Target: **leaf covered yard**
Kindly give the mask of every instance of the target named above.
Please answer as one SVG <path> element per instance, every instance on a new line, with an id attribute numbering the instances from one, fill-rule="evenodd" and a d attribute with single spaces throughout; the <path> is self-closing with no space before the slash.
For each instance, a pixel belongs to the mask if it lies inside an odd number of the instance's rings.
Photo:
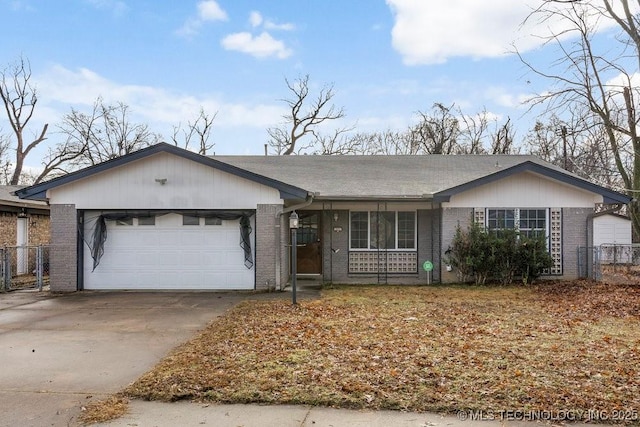
<path id="1" fill-rule="evenodd" d="M 296 307 L 286 300 L 245 302 L 211 324 L 198 337 L 180 347 L 126 390 L 128 397 L 170 401 L 182 399 L 223 402 L 293 403 L 355 408 L 377 408 L 451 412 L 461 409 L 495 410 L 600 411 L 635 410 L 640 409 L 640 287 L 576 282 L 570 284 L 549 283 L 536 287 L 352 287 L 324 290 L 322 299 L 300 302 Z"/>

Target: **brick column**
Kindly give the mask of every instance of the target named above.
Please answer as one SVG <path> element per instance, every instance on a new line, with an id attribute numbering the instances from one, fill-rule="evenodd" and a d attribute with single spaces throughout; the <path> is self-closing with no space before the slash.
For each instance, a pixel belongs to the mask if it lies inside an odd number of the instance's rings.
<path id="1" fill-rule="evenodd" d="M 441 281 L 444 283 L 454 283 L 458 281 L 455 271 L 453 272 L 447 272 L 444 264 L 445 252 L 451 245 L 457 228 L 459 225 L 464 231 L 471 225 L 473 217 L 474 208 L 443 208 L 441 211 L 441 236 L 440 259 L 442 260 L 441 265 Z"/>
<path id="2" fill-rule="evenodd" d="M 51 242 L 50 257 L 50 287 L 52 292 L 70 292 L 77 291 L 78 276 L 77 265 L 77 256 L 78 228 L 77 212 L 74 205 L 70 204 L 60 205 L 50 205 Z"/>
<path id="3" fill-rule="evenodd" d="M 281 251 L 287 241 L 282 239 L 282 230 L 281 221 L 278 221 L 277 213 L 282 211 L 282 205 L 258 205 L 256 212 L 255 256 L 256 260 L 255 266 L 256 270 L 256 290 L 263 290 L 275 289 L 277 273 L 276 270 L 277 254 L 276 253 L 278 246 L 280 246 L 280 257 L 286 257 L 288 253 Z"/>
<path id="4" fill-rule="evenodd" d="M 584 208 L 563 208 L 562 213 L 562 248 L 563 270 L 562 278 L 567 279 L 574 279 L 579 276 L 578 265 L 578 247 L 585 246 L 593 246 L 592 233 L 593 221 L 588 221 L 589 215 L 594 213 L 594 209 Z"/>

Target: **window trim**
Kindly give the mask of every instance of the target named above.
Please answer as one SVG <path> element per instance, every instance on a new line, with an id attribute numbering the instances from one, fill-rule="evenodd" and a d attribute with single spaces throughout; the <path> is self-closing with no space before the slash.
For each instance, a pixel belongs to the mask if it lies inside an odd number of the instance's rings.
<path id="1" fill-rule="evenodd" d="M 513 217 L 514 225 L 513 230 L 519 231 L 521 230 L 520 225 L 521 211 L 535 211 L 544 210 L 545 214 L 545 240 L 547 248 L 550 252 L 550 240 L 551 236 L 550 221 L 551 219 L 550 214 L 551 208 L 533 207 L 516 208 L 510 207 L 494 207 L 485 209 L 485 217 L 484 226 L 487 231 L 498 230 L 503 230 L 508 228 L 490 228 L 489 226 L 490 216 L 489 211 L 513 211 Z M 528 229 L 527 227 L 526 231 L 541 230 L 539 229 Z"/>
<path id="2" fill-rule="evenodd" d="M 382 251 L 412 252 L 416 252 L 418 249 L 418 217 L 417 210 L 406 210 L 384 211 L 354 210 L 349 212 L 349 251 L 375 252 Z M 380 212 L 394 212 L 394 218 L 395 248 L 371 248 L 371 214 Z M 398 234 L 399 230 L 398 213 L 413 213 L 414 218 L 413 225 L 413 238 L 414 248 L 398 248 Z M 352 222 L 352 213 L 366 213 L 367 227 L 366 225 L 367 235 L 367 248 L 356 248 L 352 247 L 352 235 L 353 231 Z"/>

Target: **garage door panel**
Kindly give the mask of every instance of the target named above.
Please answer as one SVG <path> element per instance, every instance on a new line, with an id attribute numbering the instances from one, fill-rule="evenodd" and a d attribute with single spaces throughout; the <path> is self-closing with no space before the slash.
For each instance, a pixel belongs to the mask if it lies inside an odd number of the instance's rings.
<path id="1" fill-rule="evenodd" d="M 84 288 L 90 289 L 253 289 L 255 281 L 254 269 L 247 269 L 244 265 L 244 252 L 239 245 L 240 237 L 239 221 L 223 221 L 223 225 L 205 226 L 183 226 L 181 215 L 172 214 L 157 217 L 155 226 L 138 226 L 136 220 L 132 226 L 117 226 L 114 221 L 107 221 L 108 233 L 104 248 L 104 254 L 95 272 L 91 271 L 93 261 L 88 250 L 85 250 Z M 91 232 L 91 227 L 88 223 L 86 233 Z M 254 246 L 252 234 L 252 250 Z"/>

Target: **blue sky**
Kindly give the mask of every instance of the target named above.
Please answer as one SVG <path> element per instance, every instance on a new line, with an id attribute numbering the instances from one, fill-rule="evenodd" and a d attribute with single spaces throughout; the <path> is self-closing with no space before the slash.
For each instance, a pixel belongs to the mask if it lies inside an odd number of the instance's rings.
<path id="1" fill-rule="evenodd" d="M 416 120 L 415 112 L 429 110 L 435 101 L 448 105 L 454 102 L 470 115 L 485 109 L 502 120 L 508 116 L 516 123 L 520 139 L 536 119 L 519 103 L 533 92 L 545 90 L 545 83 L 530 75 L 512 52 L 514 43 L 533 60 L 544 62 L 552 58 L 530 34 L 541 28 L 519 26 L 536 1 L 492 0 L 370 0 L 278 1 L 220 0 L 195 1 L 141 0 L 0 0 L 2 54 L 0 61 L 4 66 L 22 56 L 29 58 L 40 98 L 35 120 L 55 125 L 69 109 L 88 110 L 99 95 L 109 102 L 123 102 L 130 106 L 133 120 L 150 124 L 151 130 L 169 136 L 173 125 L 194 118 L 201 107 L 217 115 L 212 135 L 216 154 L 262 154 L 268 137 L 265 129 L 281 122 L 285 109 L 281 99 L 290 96 L 284 82 L 309 73 L 313 91 L 327 84 L 334 84 L 336 105 L 344 107 L 346 115 L 341 125 L 356 125 L 359 131 L 402 129 Z M 37 168 L 37 153 L 26 163 Z M 51 128 L 50 144 L 59 138 Z M 6 133 L 8 126 L 0 120 L 0 126 Z"/>

